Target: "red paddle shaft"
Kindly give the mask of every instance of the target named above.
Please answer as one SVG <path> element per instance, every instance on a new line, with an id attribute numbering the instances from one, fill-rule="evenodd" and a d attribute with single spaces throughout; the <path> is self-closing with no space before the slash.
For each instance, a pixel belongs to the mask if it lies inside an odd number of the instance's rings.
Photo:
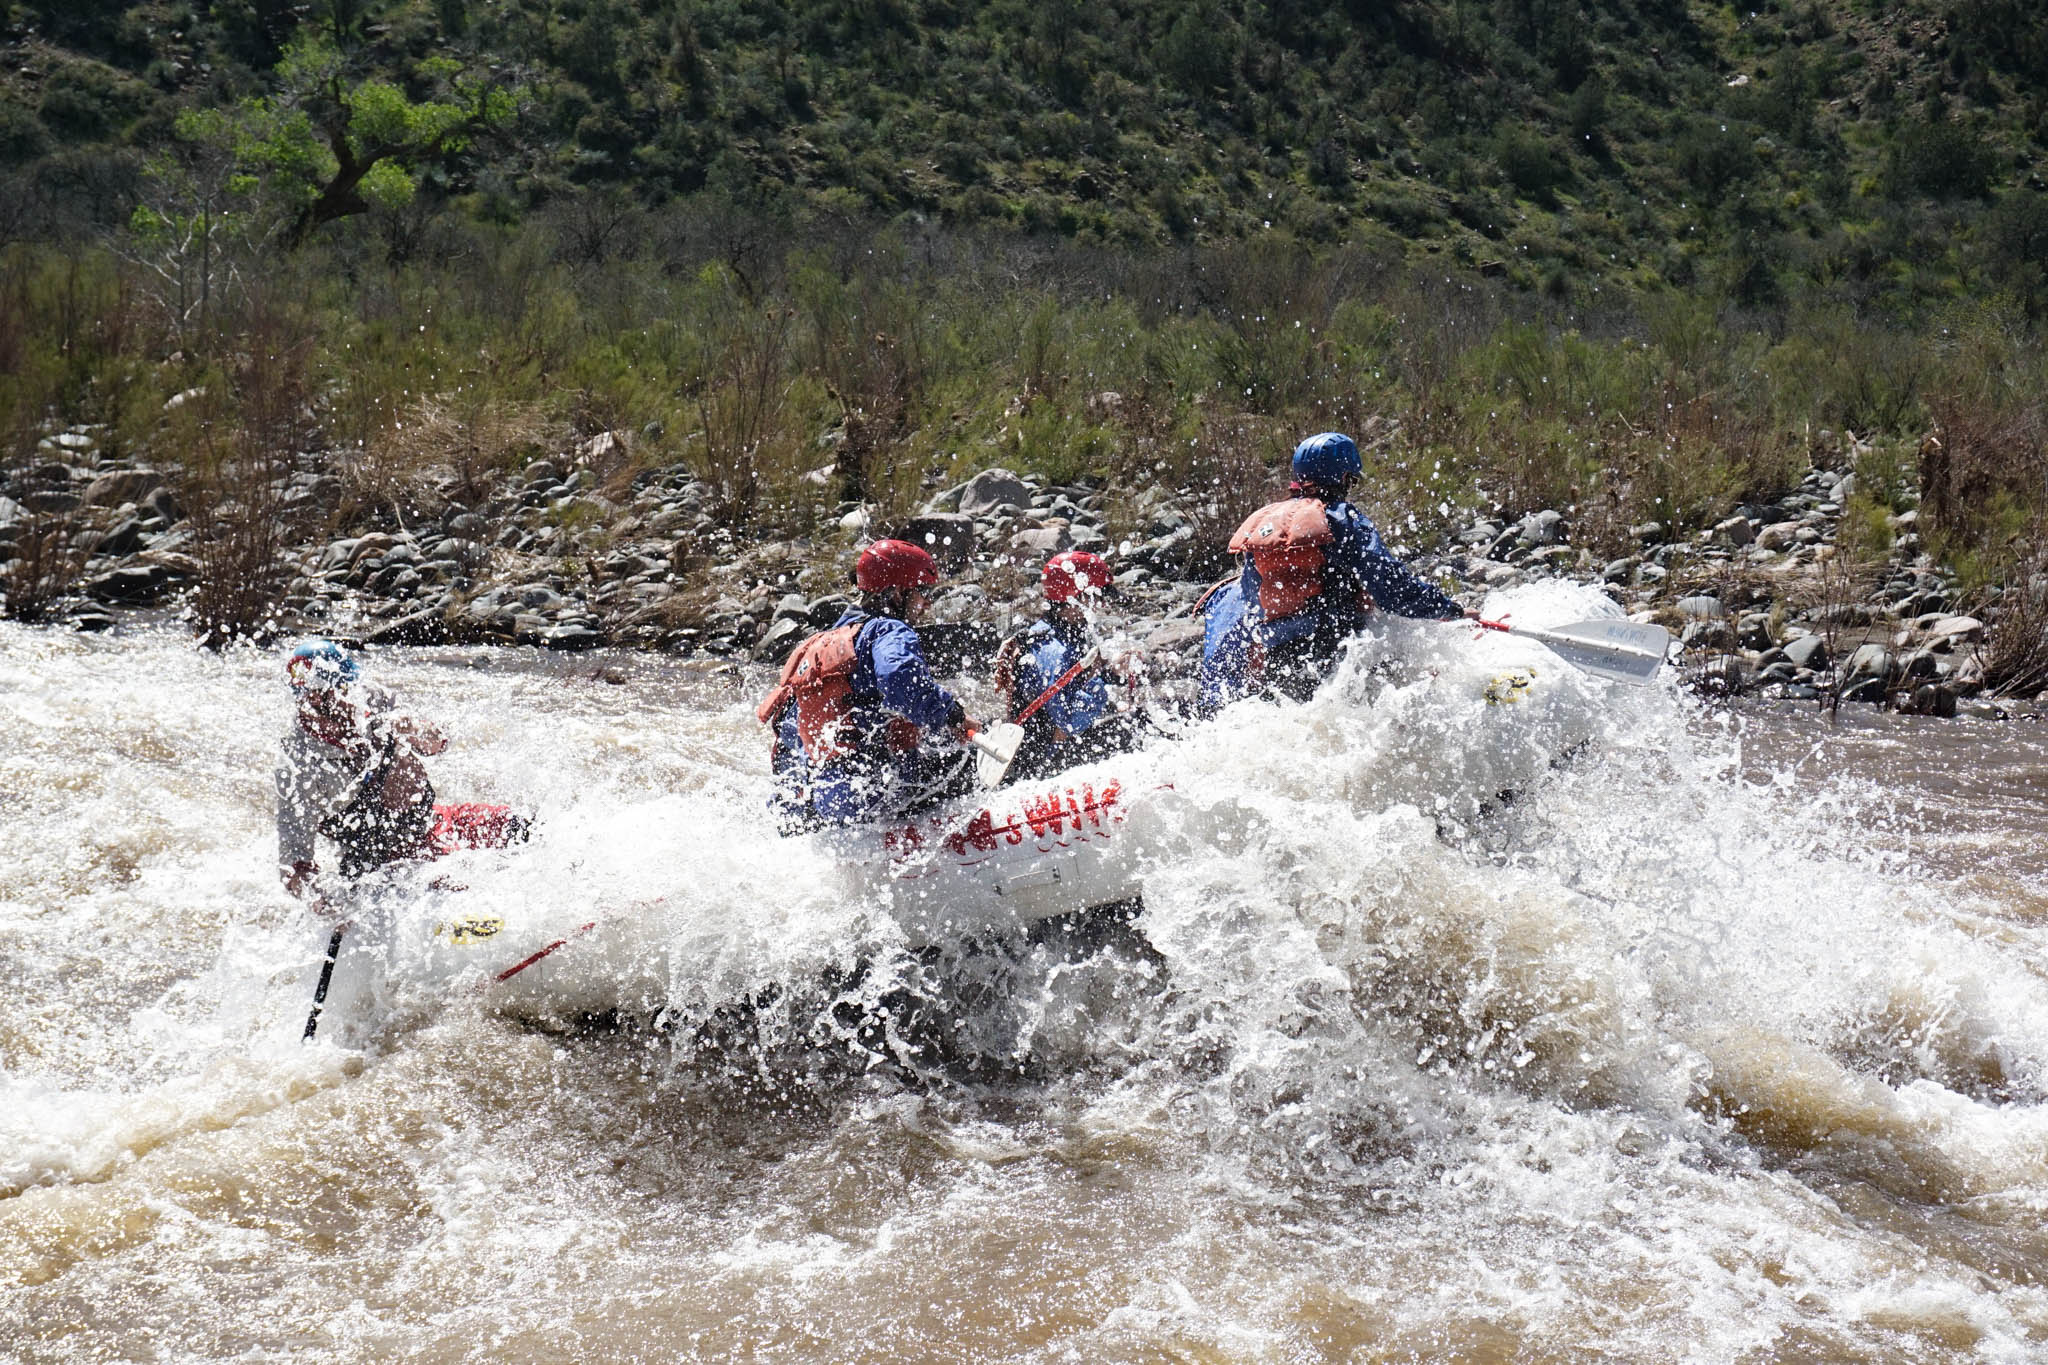
<path id="1" fill-rule="evenodd" d="M 580 926 L 570 934 L 547 945 L 511 967 L 497 974 L 493 979 L 497 982 L 502 982 L 530 967 L 563 947 L 573 939 L 594 928 L 598 921 L 591 921 Z"/>
<path id="2" fill-rule="evenodd" d="M 1021 724 L 1037 711 L 1081 672 L 1094 663 L 1100 651 L 1091 649 L 1072 665 L 1043 693 L 1014 718 L 1013 724 Z"/>

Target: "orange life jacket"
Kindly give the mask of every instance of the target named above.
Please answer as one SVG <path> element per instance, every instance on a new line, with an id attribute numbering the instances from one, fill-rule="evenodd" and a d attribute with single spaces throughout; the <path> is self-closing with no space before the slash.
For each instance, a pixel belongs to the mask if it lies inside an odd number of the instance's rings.
<path id="1" fill-rule="evenodd" d="M 1322 547 L 1335 539 L 1322 500 L 1300 497 L 1269 504 L 1251 515 L 1234 534 L 1228 547 L 1232 553 L 1249 554 L 1259 576 L 1259 611 L 1268 623 L 1294 615 L 1323 592 L 1325 553 Z"/>
<path id="2" fill-rule="evenodd" d="M 757 720 L 775 726 L 785 706 L 793 699 L 797 709 L 797 729 L 809 761 L 821 763 L 853 753 L 853 678 L 857 665 L 855 643 L 865 619 L 817 633 L 799 644 L 788 658 L 777 685 L 757 709 Z M 904 717 L 891 717 L 885 734 L 890 749 L 900 752 L 916 747 L 919 729 Z"/>

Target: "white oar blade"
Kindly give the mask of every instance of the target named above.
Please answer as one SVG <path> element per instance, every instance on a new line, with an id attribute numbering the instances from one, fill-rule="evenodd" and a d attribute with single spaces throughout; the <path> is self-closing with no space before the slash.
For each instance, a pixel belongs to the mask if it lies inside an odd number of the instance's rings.
<path id="1" fill-rule="evenodd" d="M 1536 640 L 1573 665 L 1601 677 L 1632 685 L 1644 685 L 1652 681 L 1666 660 L 1669 647 L 1669 632 L 1659 626 L 1616 619 L 1580 621 L 1546 630 L 1518 627 L 1512 632 Z"/>
<path id="2" fill-rule="evenodd" d="M 971 739 L 979 752 L 977 760 L 978 777 L 984 787 L 995 787 L 1003 781 L 1024 738 L 1023 727 L 1011 722 L 991 726 L 978 732 Z"/>

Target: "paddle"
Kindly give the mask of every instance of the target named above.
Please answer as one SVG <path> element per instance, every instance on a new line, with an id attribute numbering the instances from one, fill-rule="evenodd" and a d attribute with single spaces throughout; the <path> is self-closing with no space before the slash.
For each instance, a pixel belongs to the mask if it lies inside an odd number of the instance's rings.
<path id="1" fill-rule="evenodd" d="M 319 1020 L 330 985 L 343 939 L 349 923 L 344 921 L 335 927 L 329 940 L 313 997 L 311 1007 L 302 1038 L 302 1042 L 314 1041 Z"/>
<path id="2" fill-rule="evenodd" d="M 970 738 L 982 753 L 976 764 L 978 775 L 983 787 L 996 787 L 1004 780 L 1025 735 L 1022 724 L 1099 658 L 1099 648 L 1091 647 L 1041 694 L 1008 722 L 998 724 L 980 732 L 970 732 Z"/>
<path id="3" fill-rule="evenodd" d="M 1580 669 L 1609 680 L 1637 686 L 1649 684 L 1666 660 L 1670 634 L 1660 626 L 1610 618 L 1583 621 L 1546 629 L 1512 626 L 1503 621 L 1476 621 L 1479 626 L 1533 640 Z"/>
<path id="4" fill-rule="evenodd" d="M 510 967 L 495 974 L 485 985 L 502 983 L 537 963 L 568 944 L 573 939 L 595 928 L 598 921 L 594 920 L 583 924 L 565 936 L 552 942 Z"/>

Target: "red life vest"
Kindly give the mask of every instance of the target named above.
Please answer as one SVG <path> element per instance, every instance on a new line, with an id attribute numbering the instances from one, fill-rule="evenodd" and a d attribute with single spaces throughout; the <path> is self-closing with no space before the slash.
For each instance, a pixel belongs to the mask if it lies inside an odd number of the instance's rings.
<path id="1" fill-rule="evenodd" d="M 765 724 L 776 725 L 785 706 L 793 699 L 797 709 L 797 727 L 807 758 L 817 764 L 852 753 L 853 678 L 857 665 L 855 643 L 864 619 L 815 634 L 798 645 L 787 660 L 777 685 L 757 709 L 757 719 Z M 903 717 L 891 717 L 886 731 L 889 748 L 901 752 L 917 747 L 918 728 Z"/>
<path id="2" fill-rule="evenodd" d="M 1231 553 L 1249 554 L 1260 578 L 1258 607 L 1265 622 L 1274 622 L 1296 614 L 1324 591 L 1324 546 L 1335 539 L 1322 500 L 1299 496 L 1263 507 L 1246 519 L 1228 543 Z"/>

